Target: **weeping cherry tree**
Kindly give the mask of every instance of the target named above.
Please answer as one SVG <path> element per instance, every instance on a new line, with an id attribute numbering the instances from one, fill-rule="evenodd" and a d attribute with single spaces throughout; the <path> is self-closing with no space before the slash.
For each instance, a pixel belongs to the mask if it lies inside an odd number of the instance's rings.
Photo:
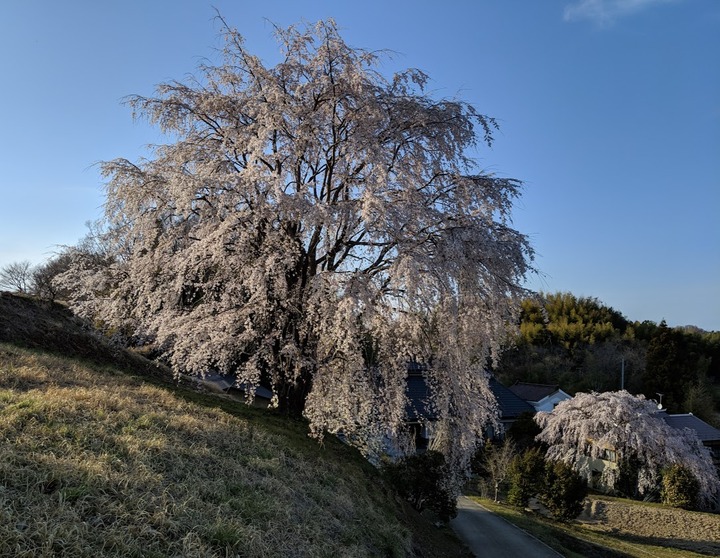
<path id="1" fill-rule="evenodd" d="M 307 417 L 313 436 L 339 432 L 368 451 L 385 438 L 402 440 L 407 403 L 407 361 L 423 362 L 431 396 L 427 406 L 436 420 L 435 443 L 454 464 L 464 464 L 497 409 L 484 368 L 515 319 L 523 279 L 531 270 L 533 252 L 525 236 L 513 229 L 509 214 L 521 183 L 480 172 L 472 155 L 482 144 L 490 145 L 497 123 L 461 100 L 434 99 L 424 91 L 428 76 L 412 68 L 386 79 L 378 70 L 379 55 L 347 46 L 332 19 L 302 28 L 276 29 L 282 60 L 271 68 L 247 50 L 240 35 L 224 23 L 222 64 L 200 66 L 200 77 L 159 85 L 153 97 L 132 96 L 128 101 L 136 116 L 145 117 L 174 140 L 154 148 L 152 158 L 136 162 L 120 159 L 103 164 L 107 193 L 104 245 L 112 247 L 115 260 L 105 267 L 76 265 L 76 310 L 114 327 L 153 341 L 178 373 L 230 372 L 250 390 L 262 384 L 272 388 L 277 405 L 286 412 Z"/>
<path id="2" fill-rule="evenodd" d="M 662 468 L 676 464 L 684 465 L 699 482 L 701 495 L 706 506 L 716 505 L 720 500 L 720 481 L 708 448 L 704 447 L 693 430 L 672 428 L 663 420 L 655 403 L 645 399 L 642 395 L 634 396 L 624 390 L 618 392 L 588 393 L 578 393 L 571 399 L 559 403 L 551 413 L 537 413 L 535 418 L 542 430 L 536 439 L 548 444 L 547 459 L 564 462 L 573 467 L 590 480 L 591 474 L 591 459 L 603 458 L 605 450 L 615 451 L 620 460 L 632 460 L 639 464 L 638 477 L 638 490 L 640 494 L 646 494 L 659 486 Z M 601 483 L 612 489 L 618 480 L 619 468 L 605 467 L 601 473 Z"/>

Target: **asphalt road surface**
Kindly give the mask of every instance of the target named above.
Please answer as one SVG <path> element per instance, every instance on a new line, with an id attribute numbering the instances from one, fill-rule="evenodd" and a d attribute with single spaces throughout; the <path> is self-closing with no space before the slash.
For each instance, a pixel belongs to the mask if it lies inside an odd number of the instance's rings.
<path id="1" fill-rule="evenodd" d="M 460 538 L 465 542 L 476 557 L 501 558 L 557 558 L 563 556 L 558 553 L 531 535 L 520 529 L 466 497 L 462 495 L 458 501 L 458 516 L 451 521 L 451 526 Z"/>

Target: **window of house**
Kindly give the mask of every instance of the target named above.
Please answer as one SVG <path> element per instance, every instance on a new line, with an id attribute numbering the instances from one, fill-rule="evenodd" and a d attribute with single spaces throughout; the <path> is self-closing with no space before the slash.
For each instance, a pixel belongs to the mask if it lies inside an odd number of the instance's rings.
<path id="1" fill-rule="evenodd" d="M 617 453 L 613 450 L 605 448 L 602 452 L 601 457 L 603 460 L 611 462 L 617 462 Z"/>

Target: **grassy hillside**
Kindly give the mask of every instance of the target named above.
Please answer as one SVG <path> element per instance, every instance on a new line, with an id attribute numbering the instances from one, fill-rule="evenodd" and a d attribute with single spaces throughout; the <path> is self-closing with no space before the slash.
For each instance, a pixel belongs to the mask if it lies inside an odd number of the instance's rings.
<path id="1" fill-rule="evenodd" d="M 199 556 L 464 556 L 463 547 L 450 535 L 409 512 L 384 489 L 376 471 L 349 448 L 330 438 L 322 447 L 306 436 L 306 425 L 231 401 L 195 393 L 166 381 L 160 368 L 132 354 L 115 350 L 91 334 L 59 305 L 45 306 L 31 300 L 0 293 L 0 556 Z"/>

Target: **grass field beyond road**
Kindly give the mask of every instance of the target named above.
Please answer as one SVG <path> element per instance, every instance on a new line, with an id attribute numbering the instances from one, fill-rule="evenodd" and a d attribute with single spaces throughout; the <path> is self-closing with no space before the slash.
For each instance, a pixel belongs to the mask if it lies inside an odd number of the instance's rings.
<path id="1" fill-rule="evenodd" d="M 652 504 L 602 496 L 590 496 L 588 505 L 590 513 L 581 515 L 580 520 L 568 523 L 562 523 L 503 504 L 496 504 L 488 500 L 476 498 L 481 504 L 532 534 L 564 555 L 576 558 L 625 557 L 692 557 L 720 555 L 720 515 L 689 511 Z"/>

